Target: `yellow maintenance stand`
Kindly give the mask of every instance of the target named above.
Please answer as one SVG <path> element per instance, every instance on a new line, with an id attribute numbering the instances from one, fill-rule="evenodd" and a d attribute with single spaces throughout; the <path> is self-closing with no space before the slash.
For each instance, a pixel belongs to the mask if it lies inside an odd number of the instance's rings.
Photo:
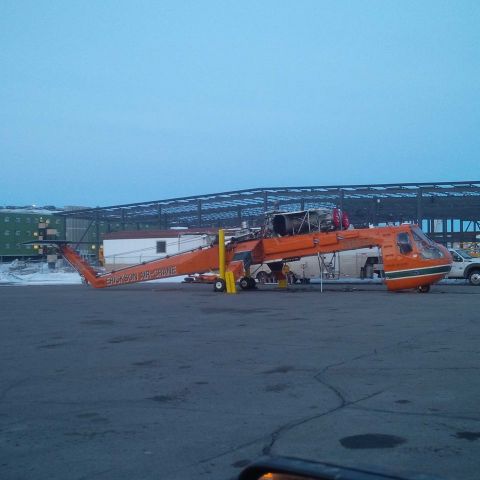
<path id="1" fill-rule="evenodd" d="M 230 271 L 226 271 L 225 254 L 225 235 L 223 229 L 219 229 L 218 239 L 219 245 L 219 277 L 224 283 L 226 288 L 226 292 L 232 294 L 237 293 L 236 288 L 234 274 Z"/>

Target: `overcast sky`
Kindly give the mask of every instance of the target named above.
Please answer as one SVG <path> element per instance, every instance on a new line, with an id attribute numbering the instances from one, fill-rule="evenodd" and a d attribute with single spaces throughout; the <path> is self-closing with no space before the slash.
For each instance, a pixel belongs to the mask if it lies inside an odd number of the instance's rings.
<path id="1" fill-rule="evenodd" d="M 467 180 L 480 180 L 480 0 L 277 1 L 150 1 L 43 1 L 1 0 L 0 5 L 0 151 L 1 173 L 0 205 L 42 204 L 99 206 L 254 187 Z"/>

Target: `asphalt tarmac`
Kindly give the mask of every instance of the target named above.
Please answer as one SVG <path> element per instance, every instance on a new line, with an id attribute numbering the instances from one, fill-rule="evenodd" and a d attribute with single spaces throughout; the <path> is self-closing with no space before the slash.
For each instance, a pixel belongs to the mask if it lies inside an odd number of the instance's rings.
<path id="1" fill-rule="evenodd" d="M 434 286 L 429 294 L 387 292 L 381 286 L 328 285 L 322 294 L 318 285 L 297 286 L 281 292 L 272 287 L 235 295 L 215 294 L 210 285 L 145 284 L 101 290 L 80 286 L 0 287 L 0 479 L 15 479 L 116 479 L 235 479 L 243 467 L 262 456 L 288 455 L 354 466 L 421 472 L 447 479 L 479 479 L 480 466 L 480 288 L 467 286 Z"/>

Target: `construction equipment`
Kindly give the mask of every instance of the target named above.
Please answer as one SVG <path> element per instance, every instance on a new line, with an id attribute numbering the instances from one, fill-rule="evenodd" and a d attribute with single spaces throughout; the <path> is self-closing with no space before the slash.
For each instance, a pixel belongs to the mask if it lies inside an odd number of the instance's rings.
<path id="1" fill-rule="evenodd" d="M 250 265 L 267 263 L 281 285 L 285 283 L 284 262 L 308 256 L 369 247 L 379 247 L 382 253 L 385 275 L 384 282 L 389 290 L 417 289 L 422 292 L 427 292 L 432 284 L 442 279 L 451 269 L 452 259 L 448 251 L 425 236 L 418 226 L 408 224 L 362 229 L 350 229 L 346 217 L 337 209 L 329 213 L 319 209 L 293 213 L 269 212 L 264 229 L 238 238 L 232 237 L 223 249 L 223 242 L 215 241 L 209 246 L 128 267 L 108 273 L 99 274 L 65 242 L 54 242 L 64 257 L 79 273 L 87 283 L 96 288 L 103 288 L 183 275 L 200 274 L 215 271 L 223 272 L 214 283 L 214 291 L 224 291 L 226 287 L 225 276 L 229 271 L 243 290 L 255 288 L 255 280 L 250 277 Z M 224 261 L 219 259 L 224 253 Z"/>

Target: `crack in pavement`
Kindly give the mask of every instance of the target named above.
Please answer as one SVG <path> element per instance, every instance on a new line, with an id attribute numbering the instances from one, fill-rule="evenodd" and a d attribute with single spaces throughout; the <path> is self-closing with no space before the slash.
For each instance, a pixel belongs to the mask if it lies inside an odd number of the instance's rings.
<path id="1" fill-rule="evenodd" d="M 381 390 L 368 395 L 354 401 L 345 401 L 333 408 L 324 412 L 317 414 L 292 422 L 290 422 L 280 427 L 271 434 L 270 433 L 271 440 L 269 444 L 262 449 L 262 454 L 267 455 L 271 455 L 271 451 L 277 441 L 281 435 L 291 430 L 296 427 L 316 419 L 321 418 L 330 414 L 341 410 L 352 405 L 356 404 L 382 394 L 386 390 Z"/>
<path id="2" fill-rule="evenodd" d="M 339 388 L 335 387 L 322 378 L 331 368 L 339 367 L 351 362 L 369 357 L 377 354 L 377 349 L 372 352 L 366 353 L 346 360 L 325 366 L 320 372 L 316 373 L 313 377 L 316 381 L 323 385 L 334 393 L 337 397 L 341 403 L 340 403 L 339 407 L 345 406 L 347 402 L 346 396 Z"/>
<path id="3" fill-rule="evenodd" d="M 270 439 L 269 445 L 263 447 L 261 451 L 263 455 L 269 455 L 272 448 L 280 435 L 298 426 L 318 418 L 328 415 L 348 406 L 355 404 L 373 397 L 384 392 L 385 390 L 379 391 L 350 402 L 346 400 L 341 392 L 321 378 L 330 368 L 373 355 L 377 353 L 376 351 L 360 355 L 350 359 L 328 365 L 319 372 L 313 376 L 314 379 L 335 393 L 340 402 L 340 404 L 330 410 L 293 421 L 279 427 L 274 432 L 236 446 L 217 454 L 201 460 L 188 467 L 190 467 L 212 461 L 258 443 L 264 443 L 266 439 Z"/>
<path id="4" fill-rule="evenodd" d="M 354 406 L 361 402 L 368 400 L 383 393 L 389 389 L 386 388 L 355 400 L 348 401 L 345 393 L 322 378 L 330 369 L 350 363 L 354 361 L 367 358 L 378 354 L 377 348 L 364 354 L 325 366 L 322 370 L 313 376 L 313 378 L 328 389 L 335 395 L 339 402 L 337 406 L 326 411 L 283 425 L 270 434 L 270 440 L 269 444 L 263 447 L 262 452 L 265 455 L 270 455 L 275 444 L 281 435 L 299 426 L 311 421 L 339 411 L 347 407 Z M 381 349 L 381 352 L 389 351 L 404 344 L 408 345 L 414 340 L 418 340 L 419 336 L 418 336 L 396 342 Z M 436 331 L 426 332 L 423 336 L 427 336 L 433 333 L 439 333 Z"/>

